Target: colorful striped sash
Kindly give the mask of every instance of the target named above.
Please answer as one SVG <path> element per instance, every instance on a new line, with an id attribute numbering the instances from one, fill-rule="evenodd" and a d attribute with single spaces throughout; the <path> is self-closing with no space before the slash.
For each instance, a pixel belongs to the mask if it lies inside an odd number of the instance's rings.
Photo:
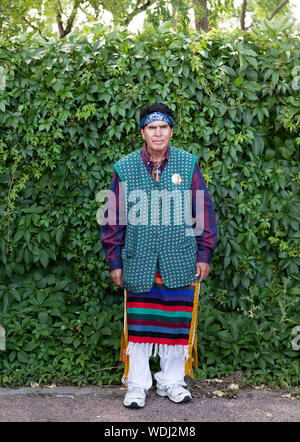
<path id="1" fill-rule="evenodd" d="M 198 282 L 192 284 L 184 287 L 173 289 L 167 288 L 164 284 L 158 271 L 152 288 L 149 292 L 138 294 L 131 293 L 125 288 L 125 306 L 124 329 L 121 346 L 121 355 L 125 363 L 125 369 L 124 380 L 127 376 L 129 367 L 129 358 L 126 354 L 129 343 L 153 344 L 156 346 L 164 345 L 177 346 L 185 346 L 189 356 L 186 362 L 186 373 L 193 378 L 192 367 L 192 363 L 197 364 L 197 322 L 198 300 L 200 285 Z M 194 347 L 194 359 L 192 362 L 192 352 Z"/>

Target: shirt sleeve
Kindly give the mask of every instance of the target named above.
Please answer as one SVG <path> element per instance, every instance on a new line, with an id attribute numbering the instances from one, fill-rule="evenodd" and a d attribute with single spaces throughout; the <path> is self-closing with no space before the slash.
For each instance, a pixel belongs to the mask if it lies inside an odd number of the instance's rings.
<path id="1" fill-rule="evenodd" d="M 203 175 L 197 163 L 196 163 L 194 168 L 191 185 L 192 195 L 192 215 L 195 220 L 196 218 L 196 213 L 199 217 L 199 199 L 201 202 L 203 211 L 201 227 L 202 233 L 198 235 L 196 233 L 196 241 L 198 249 L 197 258 L 197 262 L 201 262 L 210 263 L 210 258 L 216 247 L 218 232 L 214 207 L 213 203 L 206 186 Z M 197 197 L 197 190 L 202 190 L 203 198 Z M 192 226 L 195 228 L 197 223 Z"/>
<path id="2" fill-rule="evenodd" d="M 121 253 L 125 242 L 126 226 L 119 222 L 122 215 L 124 200 L 122 197 L 123 193 L 123 189 L 121 181 L 116 171 L 115 170 L 113 177 L 107 202 L 101 229 L 101 241 L 104 252 L 109 262 L 110 271 L 122 268 L 122 260 Z"/>
<path id="3" fill-rule="evenodd" d="M 126 229 L 126 225 L 119 222 L 122 215 L 124 200 L 122 197 L 123 188 L 122 183 L 116 171 L 115 170 L 110 188 L 111 192 L 106 204 L 103 221 L 101 228 L 101 242 L 106 256 L 109 262 L 110 270 L 122 268 L 122 259 L 121 254 L 125 241 Z M 196 240 L 198 249 L 197 258 L 197 262 L 203 262 L 210 263 L 210 257 L 216 248 L 218 231 L 216 221 L 214 206 L 208 191 L 201 170 L 196 162 L 194 169 L 191 183 L 192 197 L 192 216 L 196 219 L 197 203 L 197 190 L 202 190 L 204 196 L 203 200 L 204 204 L 203 227 L 203 231 L 200 235 L 196 235 Z"/>

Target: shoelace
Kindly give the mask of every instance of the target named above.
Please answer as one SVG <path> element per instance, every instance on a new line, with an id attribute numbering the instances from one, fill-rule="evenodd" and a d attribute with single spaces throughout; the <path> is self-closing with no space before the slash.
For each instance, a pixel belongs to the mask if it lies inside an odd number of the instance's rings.
<path id="1" fill-rule="evenodd" d="M 132 389 L 128 391 L 128 393 L 132 393 L 140 395 L 144 395 L 144 390 L 142 388 L 134 387 Z"/>
<path id="2" fill-rule="evenodd" d="M 183 393 L 187 393 L 187 390 L 184 389 L 184 387 L 178 384 L 173 384 L 175 385 L 171 385 L 167 387 L 166 386 L 166 390 L 170 393 L 174 393 L 172 394 L 178 393 L 176 394 Z"/>

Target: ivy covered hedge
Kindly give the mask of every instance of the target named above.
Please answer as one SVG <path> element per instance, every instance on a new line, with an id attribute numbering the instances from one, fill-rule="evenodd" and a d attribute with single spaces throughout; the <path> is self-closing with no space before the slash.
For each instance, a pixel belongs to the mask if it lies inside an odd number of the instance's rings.
<path id="1" fill-rule="evenodd" d="M 142 142 L 137 124 L 141 108 L 154 101 L 163 101 L 177 113 L 174 145 L 196 154 L 215 206 L 219 231 L 218 247 L 212 259 L 210 277 L 202 284 L 198 328 L 199 367 L 195 378 L 219 377 L 243 369 L 248 381 L 282 385 L 296 384 L 300 381 L 299 352 L 292 344 L 294 327 L 300 324 L 299 277 L 299 198 L 296 187 L 299 176 L 300 81 L 296 67 L 300 64 L 299 38 L 273 40 L 266 36 L 247 33 L 210 33 L 205 36 L 188 37 L 172 34 L 165 25 L 134 37 L 121 30 L 87 37 L 72 36 L 66 41 L 21 41 L 0 48 L 0 197 L 0 322 L 6 330 L 6 351 L 0 351 L 0 386 L 56 382 L 109 384 L 120 382 L 123 366 L 119 359 L 119 345 L 123 322 L 123 291 L 112 284 L 107 263 L 100 242 L 100 228 L 96 220 L 98 191 L 109 188 L 113 172 L 113 163 L 126 154 L 140 147 Z"/>

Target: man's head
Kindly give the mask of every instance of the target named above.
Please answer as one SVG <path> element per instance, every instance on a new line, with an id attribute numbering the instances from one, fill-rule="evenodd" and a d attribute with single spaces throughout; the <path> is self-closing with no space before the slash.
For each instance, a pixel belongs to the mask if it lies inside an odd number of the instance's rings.
<path id="1" fill-rule="evenodd" d="M 165 105 L 160 103 L 156 103 L 147 107 L 142 110 L 140 118 L 140 125 L 142 137 L 146 143 L 148 151 L 151 155 L 162 153 L 166 150 L 173 133 L 173 128 L 174 124 L 171 110 Z"/>

